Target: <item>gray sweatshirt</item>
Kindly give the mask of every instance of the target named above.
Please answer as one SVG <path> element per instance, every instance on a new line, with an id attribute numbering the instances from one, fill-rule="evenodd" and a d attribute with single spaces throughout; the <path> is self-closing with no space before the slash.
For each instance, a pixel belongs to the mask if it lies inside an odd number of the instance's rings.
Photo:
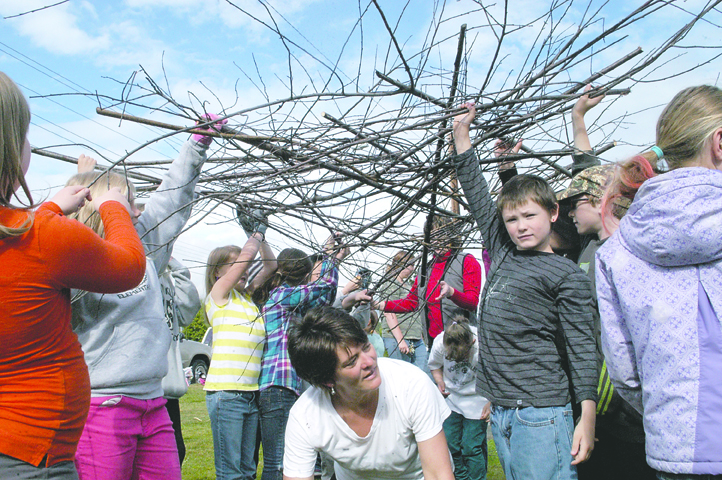
<path id="1" fill-rule="evenodd" d="M 183 396 L 187 391 L 188 387 L 183 369 L 180 348 L 180 328 L 188 326 L 194 319 L 201 307 L 201 303 L 197 289 L 191 280 L 191 273 L 186 267 L 174 258 L 171 258 L 166 268 L 160 275 L 160 281 L 163 297 L 165 320 L 171 334 L 171 343 L 168 352 L 168 374 L 163 378 L 162 383 L 165 399 L 177 399 Z"/>
<path id="2" fill-rule="evenodd" d="M 162 293 L 158 273 L 163 271 L 169 261 L 174 241 L 189 219 L 194 188 L 205 160 L 207 147 L 194 141 L 188 141 L 183 146 L 178 157 L 171 165 L 159 188 L 149 199 L 136 227 L 146 250 L 147 266 L 145 277 L 136 288 L 119 294 L 102 294 L 73 291 L 72 325 L 81 343 L 89 370 L 92 396 L 106 396 L 123 395 L 141 399 L 149 399 L 164 396 L 161 381 L 168 371 L 167 357 L 172 336 L 165 320 Z"/>

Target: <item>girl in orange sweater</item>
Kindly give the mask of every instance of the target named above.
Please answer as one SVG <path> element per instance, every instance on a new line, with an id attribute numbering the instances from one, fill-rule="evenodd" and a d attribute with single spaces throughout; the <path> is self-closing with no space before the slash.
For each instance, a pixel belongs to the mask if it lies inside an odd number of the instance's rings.
<path id="1" fill-rule="evenodd" d="M 105 240 L 86 226 L 64 216 L 75 211 L 90 198 L 88 189 L 81 186 L 66 187 L 53 198 L 33 211 L 32 197 L 24 177 L 30 162 L 30 145 L 27 139 L 30 116 L 28 103 L 18 88 L 4 73 L 0 72 L 0 266 L 0 310 L 4 314 L 0 326 L 0 471 L 3 477 L 70 479 L 78 477 L 72 460 L 87 416 L 90 399 L 90 383 L 80 344 L 70 325 L 70 288 L 109 293 L 121 292 L 139 284 L 145 272 L 145 254 L 130 217 L 128 200 L 116 189 L 111 190 L 94 201 L 105 226 Z M 20 186 L 28 200 L 26 207 L 15 207 L 10 202 Z"/>

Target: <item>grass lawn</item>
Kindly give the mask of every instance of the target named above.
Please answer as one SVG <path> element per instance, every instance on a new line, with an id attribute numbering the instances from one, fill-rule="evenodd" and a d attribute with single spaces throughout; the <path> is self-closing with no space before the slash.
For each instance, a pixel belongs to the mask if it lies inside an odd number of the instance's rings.
<path id="1" fill-rule="evenodd" d="M 213 447 L 210 424 L 205 402 L 205 394 L 200 385 L 195 384 L 190 387 L 188 392 L 180 401 L 180 407 L 182 419 L 182 426 L 186 447 L 186 455 L 182 470 L 183 480 L 215 480 L 215 474 L 213 454 Z M 489 439 L 489 471 L 487 475 L 487 480 L 504 480 L 504 475 L 498 460 L 493 440 Z M 262 466 L 262 459 L 258 474 L 259 479 Z"/>

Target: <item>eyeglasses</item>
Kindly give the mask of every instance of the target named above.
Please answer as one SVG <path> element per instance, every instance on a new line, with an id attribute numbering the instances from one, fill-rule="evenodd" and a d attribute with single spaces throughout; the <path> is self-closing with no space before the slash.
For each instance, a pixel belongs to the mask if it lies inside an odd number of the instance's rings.
<path id="1" fill-rule="evenodd" d="M 576 199 L 571 202 L 571 211 L 572 211 L 576 210 L 579 206 L 584 204 L 586 203 L 590 203 L 590 199 L 587 197 L 581 197 L 583 198 Z"/>

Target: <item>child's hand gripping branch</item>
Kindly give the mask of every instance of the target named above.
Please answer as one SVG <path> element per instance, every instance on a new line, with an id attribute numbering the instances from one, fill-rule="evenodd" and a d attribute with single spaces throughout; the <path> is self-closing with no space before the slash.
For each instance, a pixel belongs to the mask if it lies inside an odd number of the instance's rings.
<path id="1" fill-rule="evenodd" d="M 509 155 L 516 155 L 520 150 L 522 146 L 523 140 L 519 139 L 517 143 L 513 146 L 501 139 L 497 139 L 495 143 L 494 154 L 495 158 L 500 158 L 505 157 Z M 516 164 L 512 161 L 505 161 L 499 163 L 499 170 L 507 170 L 513 168 Z"/>
<path id="2" fill-rule="evenodd" d="M 249 239 L 254 233 L 260 233 L 264 238 L 268 227 L 268 216 L 262 209 L 255 209 L 249 213 L 246 213 L 244 209 L 239 206 L 236 211 L 237 219 Z"/>
<path id="3" fill-rule="evenodd" d="M 77 170 L 78 173 L 85 173 L 92 172 L 95 168 L 98 162 L 94 158 L 82 154 L 78 157 Z"/>
<path id="4" fill-rule="evenodd" d="M 346 244 L 342 243 L 342 234 L 339 232 L 334 232 L 327 240 L 324 247 L 324 251 L 327 255 L 332 256 L 339 262 L 343 259 L 350 254 L 350 248 Z"/>
<path id="5" fill-rule="evenodd" d="M 453 134 L 457 155 L 465 152 L 471 148 L 471 143 L 469 133 L 471 124 L 475 117 L 476 113 L 475 104 L 472 102 L 468 102 L 461 105 L 461 108 L 467 108 L 469 112 L 455 116 L 453 124 Z"/>
<path id="6" fill-rule="evenodd" d="M 75 212 L 85 205 L 86 200 L 91 201 L 92 199 L 88 188 L 78 185 L 74 185 L 72 186 L 68 186 L 59 191 L 51 200 L 54 203 L 59 206 L 64 215 L 68 215 Z"/>
<path id="7" fill-rule="evenodd" d="M 209 126 L 201 127 L 201 129 L 212 131 L 213 130 L 220 132 L 223 125 L 228 124 L 228 119 L 223 119 L 214 123 Z M 193 134 L 191 138 L 196 141 L 207 146 L 212 142 L 212 137 L 200 134 Z M 219 115 L 207 113 L 203 115 L 202 114 L 201 118 L 208 121 L 215 120 L 221 118 Z M 198 124 L 202 122 L 197 122 Z"/>
<path id="8" fill-rule="evenodd" d="M 591 98 L 587 94 L 580 97 L 575 104 L 572 110 L 572 121 L 575 150 L 583 152 L 592 150 L 587 131 L 584 118 L 586 113 L 600 103 L 605 95 L 601 95 Z M 585 85 L 584 92 L 589 92 L 592 88 L 592 84 Z"/>
<path id="9" fill-rule="evenodd" d="M 356 290 L 351 293 L 344 298 L 341 303 L 342 308 L 347 310 L 352 308 L 357 305 L 366 304 L 373 301 L 372 296 L 368 294 L 368 289 L 363 289 L 361 290 Z"/>

